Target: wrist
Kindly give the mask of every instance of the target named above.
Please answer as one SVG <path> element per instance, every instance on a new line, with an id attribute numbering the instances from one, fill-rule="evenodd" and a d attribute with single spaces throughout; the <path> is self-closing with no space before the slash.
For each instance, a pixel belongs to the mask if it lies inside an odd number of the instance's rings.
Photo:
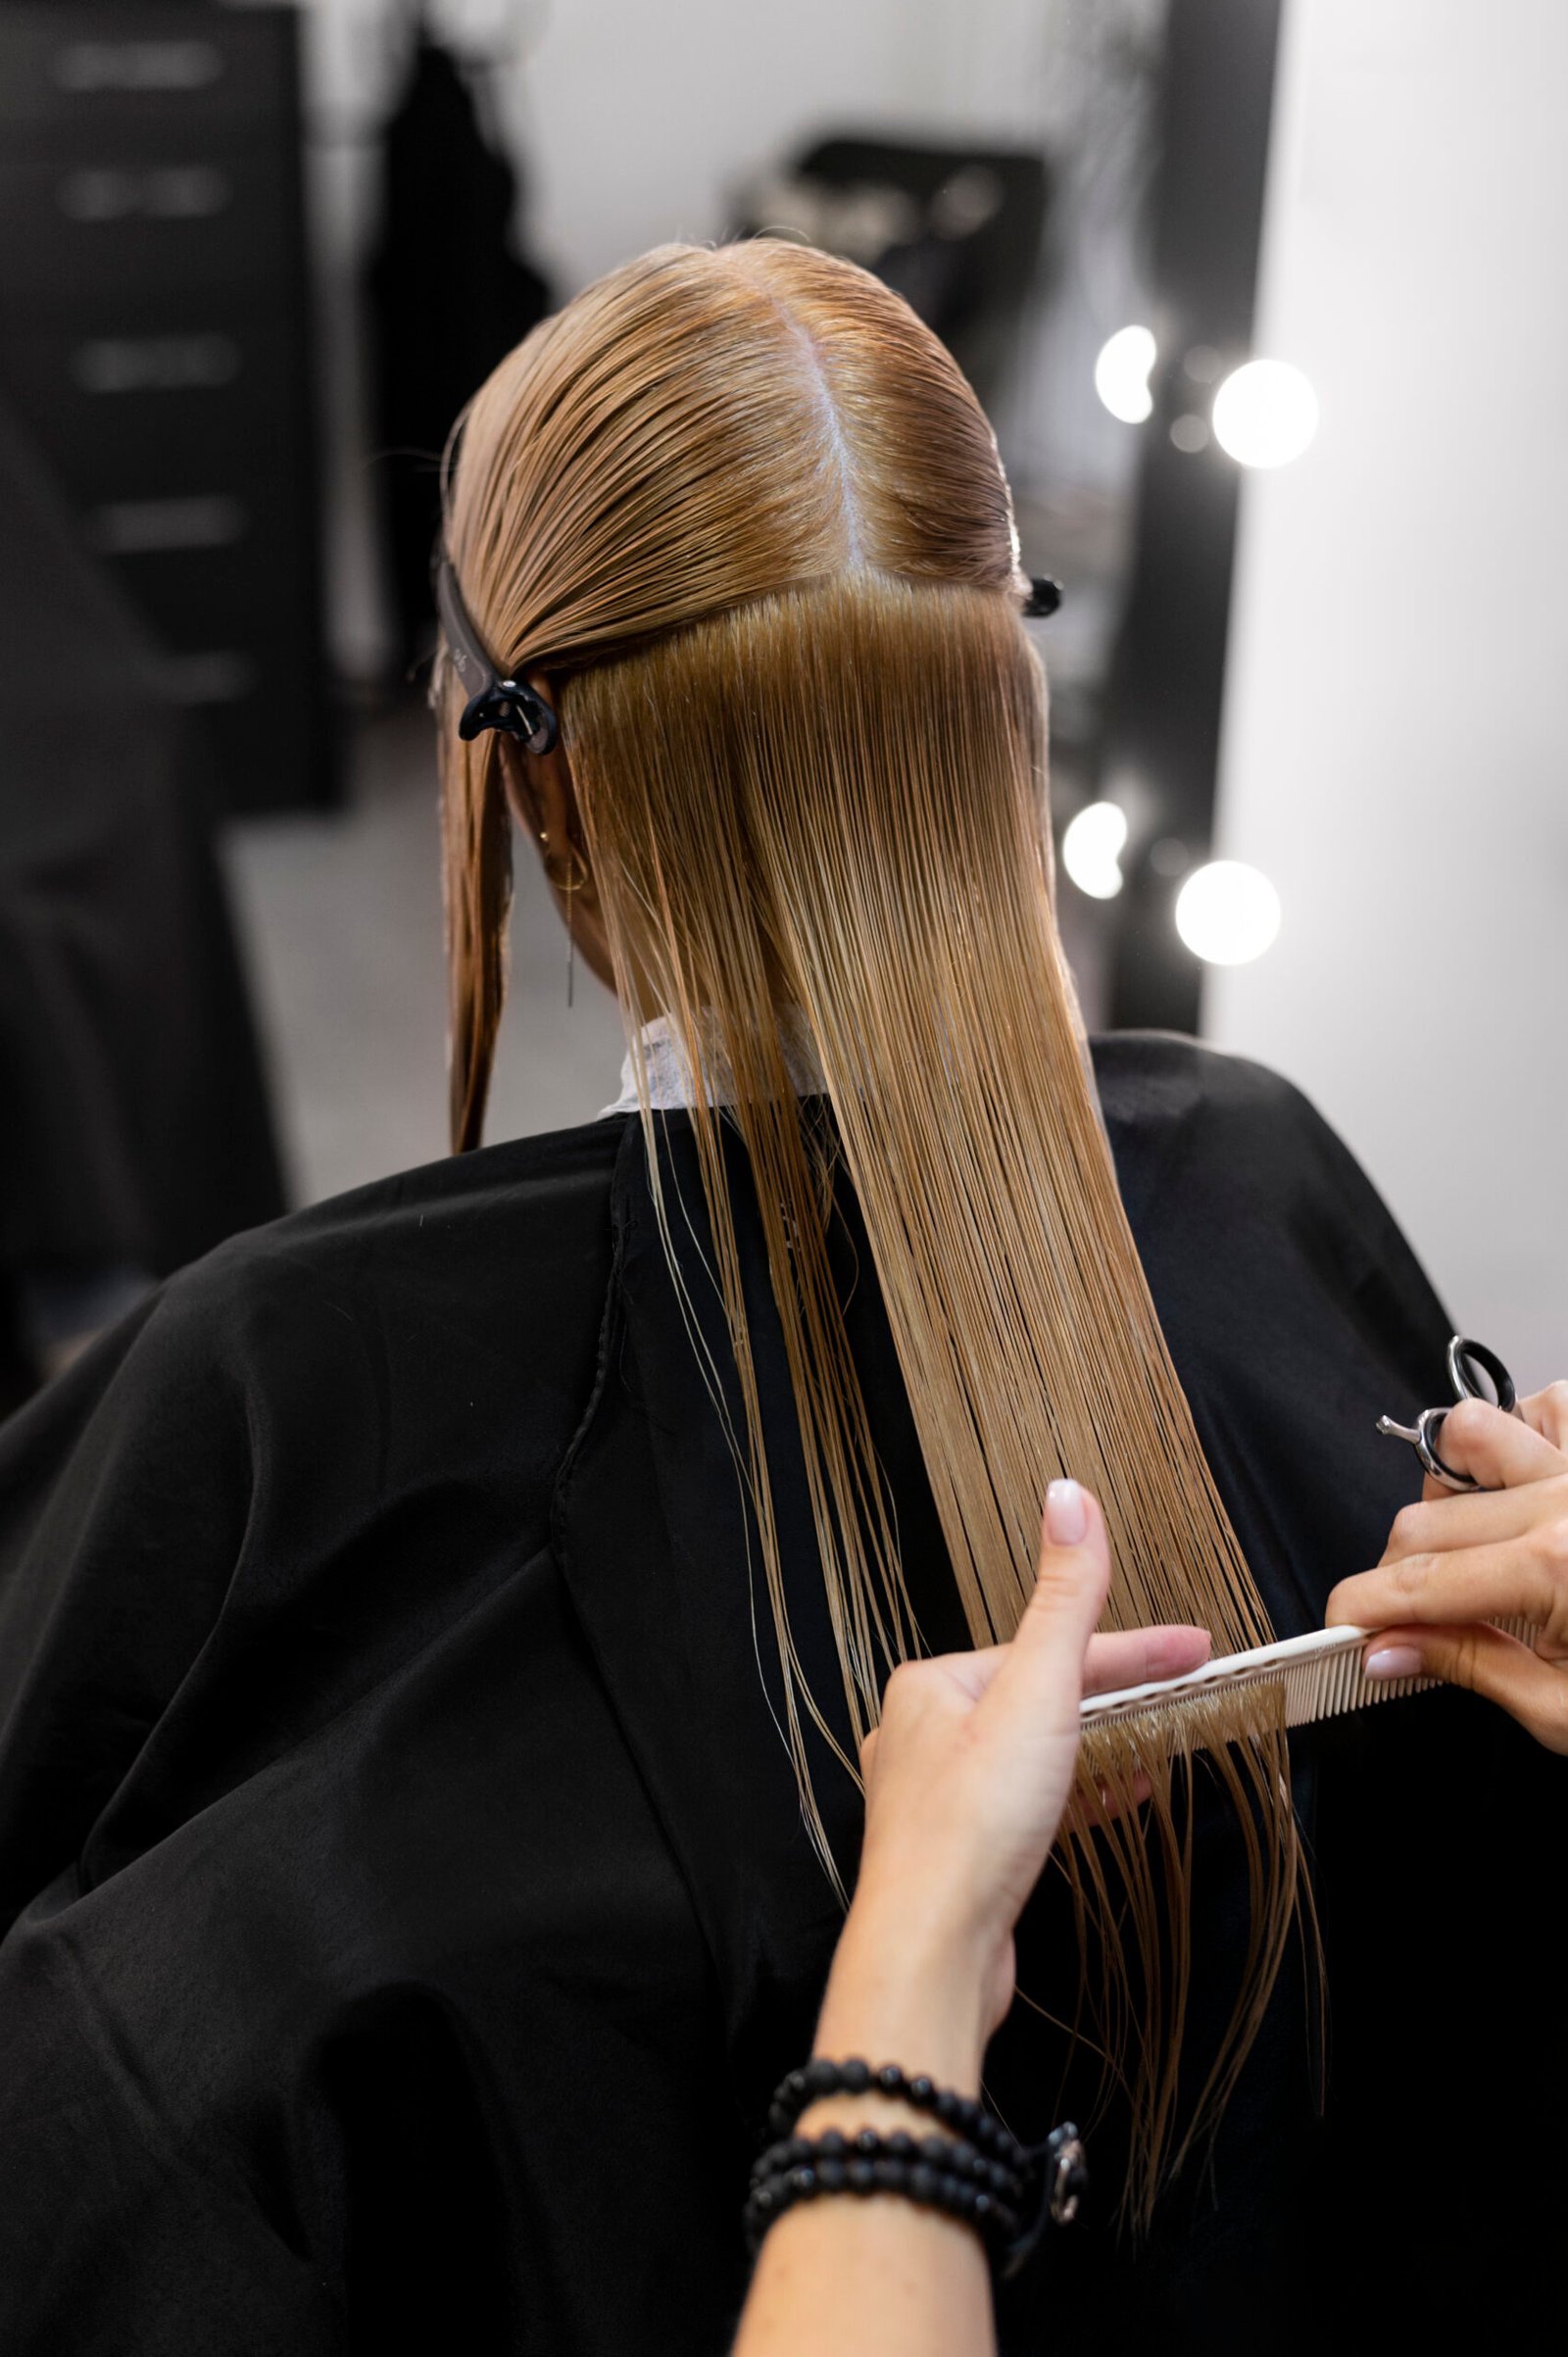
<path id="1" fill-rule="evenodd" d="M 874 2066 L 892 2060 L 969 2096 L 977 2092 L 989 2031 L 988 1996 L 995 1961 L 982 1941 L 962 1928 L 911 1920 L 906 1910 L 894 1919 L 858 1898 L 848 1917 L 831 1971 L 818 2026 L 815 2051 L 836 2059 L 859 2054 Z"/>

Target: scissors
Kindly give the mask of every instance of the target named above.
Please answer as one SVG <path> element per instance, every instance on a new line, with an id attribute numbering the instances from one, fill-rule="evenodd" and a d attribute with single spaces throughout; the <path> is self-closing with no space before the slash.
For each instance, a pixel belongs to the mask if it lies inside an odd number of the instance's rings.
<path id="1" fill-rule="evenodd" d="M 1479 1398 L 1495 1405 L 1505 1413 L 1519 1414 L 1515 1385 L 1501 1359 L 1490 1348 L 1454 1335 L 1447 1345 L 1446 1365 L 1456 1403 L 1468 1398 Z M 1448 1407 L 1441 1406 L 1422 1409 L 1413 1427 L 1404 1427 L 1386 1414 L 1377 1420 L 1378 1432 L 1406 1441 L 1414 1448 L 1425 1473 L 1455 1492 L 1473 1492 L 1485 1486 L 1446 1464 L 1436 1448 Z"/>

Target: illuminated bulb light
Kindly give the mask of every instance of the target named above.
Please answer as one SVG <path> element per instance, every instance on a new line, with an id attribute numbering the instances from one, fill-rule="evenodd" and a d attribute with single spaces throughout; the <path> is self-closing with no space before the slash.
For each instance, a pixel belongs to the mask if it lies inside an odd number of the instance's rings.
<path id="1" fill-rule="evenodd" d="M 1072 882 L 1088 896 L 1106 900 L 1121 891 L 1123 879 L 1118 857 L 1126 842 L 1129 824 L 1123 810 L 1111 802 L 1097 802 L 1078 812 L 1063 831 L 1062 861 Z"/>
<path id="2" fill-rule="evenodd" d="M 1215 394 L 1212 411 L 1213 432 L 1222 449 L 1237 463 L 1250 467 L 1265 468 L 1285 465 L 1299 456 L 1313 439 L 1319 421 L 1319 407 L 1313 387 L 1299 369 L 1285 362 L 1261 359 L 1245 363 L 1224 379 Z"/>
<path id="3" fill-rule="evenodd" d="M 1182 940 L 1193 953 L 1205 962 L 1230 966 L 1251 961 L 1268 950 L 1279 932 L 1282 913 L 1278 891 L 1260 871 L 1242 861 L 1225 859 L 1208 862 L 1195 870 L 1179 892 L 1175 907 L 1175 923 Z"/>
<path id="4" fill-rule="evenodd" d="M 1103 345 L 1095 364 L 1094 379 L 1097 393 L 1107 410 L 1123 422 L 1138 423 L 1150 417 L 1153 404 L 1148 381 L 1156 357 L 1155 340 L 1150 328 L 1132 323 L 1116 331 Z"/>

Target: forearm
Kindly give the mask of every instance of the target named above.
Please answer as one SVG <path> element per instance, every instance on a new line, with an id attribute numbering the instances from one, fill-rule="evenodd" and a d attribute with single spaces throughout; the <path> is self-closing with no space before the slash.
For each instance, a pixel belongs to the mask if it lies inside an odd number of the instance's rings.
<path id="1" fill-rule="evenodd" d="M 988 2037 L 1006 2013 L 1014 1982 L 1013 1927 L 1047 1858 L 1077 1772 L 1080 1710 L 1093 1644 L 1100 1644 L 1108 1686 L 1195 1666 L 1208 1648 L 1204 1631 L 1172 1629 L 1093 1639 L 1109 1584 L 1109 1548 L 1100 1507 L 1075 1482 L 1055 1480 L 1048 1491 L 1039 1578 L 1022 1621 L 1008 1645 L 901 1665 L 887 1684 L 880 1726 L 861 1748 L 868 1806 L 857 1892 L 835 1958 L 817 2033 L 816 2055 L 832 2063 L 891 2064 L 955 2093 L 973 2103 Z M 871 2154 L 871 2177 L 838 2150 L 814 2159 L 843 2188 L 821 2195 L 822 2176 L 779 2215 L 773 2170 L 763 2174 L 753 2214 L 772 2215 L 734 2353 L 742 2357 L 986 2357 L 996 2349 L 989 2262 L 979 2233 L 954 2210 L 992 2230 L 1013 2213 L 949 2158 L 919 2163 L 890 2141 L 902 2130 L 916 2148 L 955 2108 L 926 2113 L 871 2092 L 819 2097 L 796 2124 L 806 2138 L 871 2129 L 889 2137 L 883 2176 Z M 986 2167 L 1022 2198 L 1029 2160 L 1003 2136 L 1010 2167 Z M 909 2193 L 850 2191 L 855 2183 L 906 2185 Z M 918 2189 L 953 2205 L 946 2212 L 913 2198 Z"/>
<path id="2" fill-rule="evenodd" d="M 973 2229 L 891 2193 L 810 2200 L 787 2212 L 765 2236 L 734 2357 L 984 2357 L 995 2347 L 989 2264 Z M 888 1938 L 852 1911 L 826 1992 L 814 2050 L 828 2057 L 895 2060 L 967 2095 L 977 2092 L 984 2042 L 982 1974 L 957 1952 L 918 1952 L 910 1936 Z M 826 2097 L 804 2113 L 798 2131 L 812 2136 L 834 2127 L 851 2136 L 861 2128 L 930 2134 L 931 2119 L 878 2093 Z"/>

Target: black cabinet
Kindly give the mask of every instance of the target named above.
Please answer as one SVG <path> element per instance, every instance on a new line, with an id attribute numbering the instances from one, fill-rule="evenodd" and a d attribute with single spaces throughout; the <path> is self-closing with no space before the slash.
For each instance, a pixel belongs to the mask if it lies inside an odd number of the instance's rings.
<path id="1" fill-rule="evenodd" d="M 330 800 L 334 782 L 323 670 L 299 121 L 297 18 L 286 8 L 234 14 L 203 6 L 143 8 L 127 0 L 114 6 L 0 6 L 0 388 L 47 457 L 87 547 L 109 565 L 155 633 L 174 695 L 200 713 L 216 751 L 220 793 L 230 810 L 250 810 Z M 90 671 L 90 649 L 62 654 Z"/>

